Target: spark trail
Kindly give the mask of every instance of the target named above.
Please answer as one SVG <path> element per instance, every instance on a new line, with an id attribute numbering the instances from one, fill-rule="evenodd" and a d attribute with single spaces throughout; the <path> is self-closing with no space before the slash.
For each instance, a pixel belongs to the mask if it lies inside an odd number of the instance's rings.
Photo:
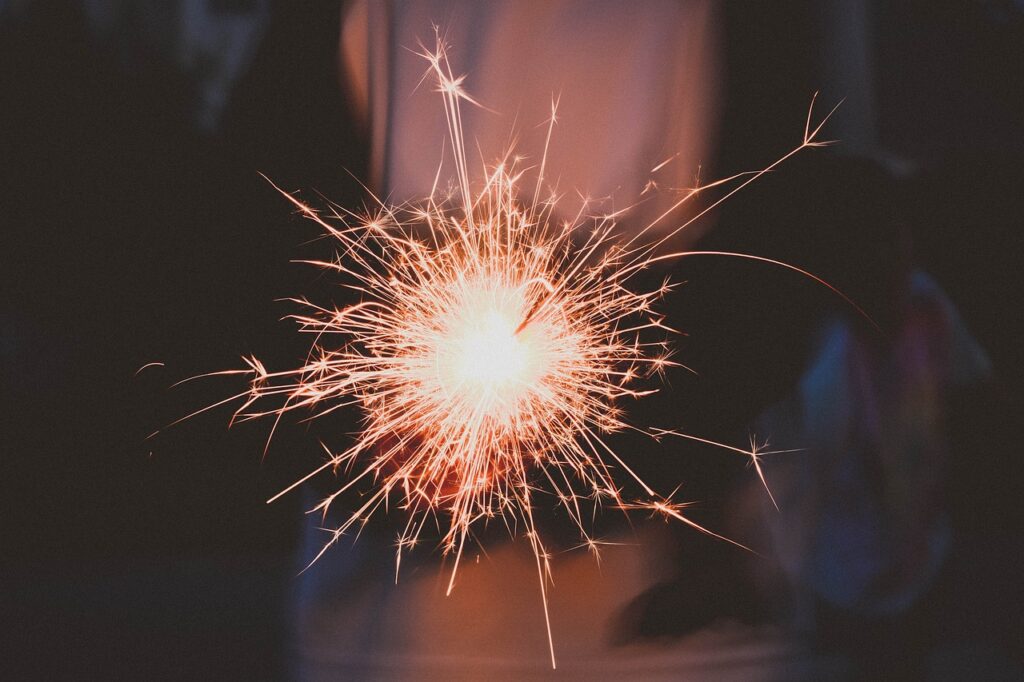
<path id="1" fill-rule="evenodd" d="M 683 193 L 680 200 L 654 222 L 628 236 L 620 234 L 614 215 L 588 216 L 585 203 L 572 220 L 560 220 L 559 200 L 544 188 L 545 162 L 558 107 L 553 102 L 542 160 L 533 187 L 525 187 L 527 170 L 511 152 L 471 177 L 460 108 L 479 105 L 463 90 L 464 77 L 454 75 L 441 40 L 435 49 L 421 52 L 444 106 L 456 172 L 454 192 L 441 192 L 439 180 L 423 200 L 396 206 L 377 199 L 374 210 L 360 214 L 337 209 L 325 214 L 278 188 L 297 210 L 335 240 L 337 251 L 331 260 L 304 261 L 331 272 L 359 294 L 359 302 L 338 309 L 294 298 L 303 311 L 290 316 L 313 339 L 307 360 L 297 368 L 271 372 L 255 358 L 246 358 L 247 368 L 213 373 L 248 376 L 248 390 L 201 411 L 239 400 L 233 420 L 268 418 L 276 425 L 285 414 L 302 411 L 316 419 L 350 406 L 361 411 L 364 426 L 346 450 L 330 450 L 324 464 L 273 497 L 269 503 L 326 470 L 344 471 L 346 481 L 314 509 L 324 514 L 346 491 L 357 490 L 365 496 L 316 557 L 383 508 L 397 506 L 405 523 L 397 538 L 397 566 L 431 519 L 441 528 L 443 552 L 453 559 L 448 591 L 453 589 L 461 557 L 477 525 L 500 518 L 513 534 L 521 527 L 535 555 L 552 665 L 556 656 L 547 603 L 551 572 L 549 553 L 534 524 L 534 497 L 540 490 L 554 495 L 593 552 L 601 544 L 588 534 L 586 517 L 595 504 L 644 511 L 676 520 L 732 543 L 686 517 L 683 504 L 655 492 L 607 442 L 608 434 L 634 428 L 654 437 L 676 436 L 721 447 L 749 457 L 763 483 L 759 448 L 739 449 L 668 429 L 643 429 L 629 423 L 621 403 L 658 391 L 656 378 L 675 363 L 667 340 L 672 331 L 655 307 L 671 286 L 636 292 L 630 280 L 656 262 L 693 255 L 725 255 L 766 261 L 794 269 L 839 293 L 827 283 L 793 266 L 746 254 L 661 251 L 665 242 L 747 185 L 802 150 L 827 144 L 816 140 L 825 121 L 812 125 L 810 111 L 801 144 L 763 170 L 730 177 Z M 724 187 L 722 196 L 689 220 L 652 239 L 649 234 L 700 193 Z M 620 477 L 644 492 L 642 499 L 623 499 Z"/>

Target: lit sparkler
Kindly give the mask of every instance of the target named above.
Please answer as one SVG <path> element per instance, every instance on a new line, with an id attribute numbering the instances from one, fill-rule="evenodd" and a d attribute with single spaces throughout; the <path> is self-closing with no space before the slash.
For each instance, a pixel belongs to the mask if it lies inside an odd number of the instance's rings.
<path id="1" fill-rule="evenodd" d="M 585 202 L 571 221 L 555 220 L 557 201 L 544 187 L 546 148 L 534 186 L 527 190 L 523 163 L 510 154 L 484 170 L 475 184 L 469 171 L 460 114 L 463 103 L 475 105 L 451 68 L 440 40 L 436 50 L 422 52 L 445 106 L 456 170 L 456 190 L 440 192 L 440 167 L 432 194 L 417 203 L 391 207 L 381 200 L 368 216 L 336 210 L 326 217 L 288 193 L 281 193 L 337 242 L 336 258 L 310 263 L 336 273 L 359 292 L 360 302 L 342 308 L 322 307 L 297 299 L 305 311 L 291 317 L 315 339 L 306 362 L 298 368 L 273 373 L 252 357 L 246 369 L 214 373 L 249 375 L 248 391 L 218 404 L 241 399 L 235 419 L 280 418 L 289 411 L 309 410 L 316 418 L 350 405 L 362 411 L 365 426 L 346 451 L 329 451 L 325 463 L 274 497 L 270 502 L 328 469 L 347 471 L 347 481 L 315 508 L 324 513 L 344 492 L 359 487 L 368 494 L 317 555 L 387 505 L 398 505 L 406 520 L 397 540 L 397 560 L 416 543 L 429 519 L 440 520 L 443 551 L 454 558 L 447 590 L 453 589 L 460 559 L 476 525 L 501 518 L 512 531 L 521 524 L 535 556 L 552 663 L 556 662 L 547 604 L 550 558 L 534 522 L 534 494 L 541 489 L 554 494 L 593 551 L 600 544 L 588 534 L 585 511 L 599 504 L 663 514 L 732 543 L 684 516 L 684 507 L 648 486 L 606 442 L 607 434 L 637 428 L 626 421 L 621 402 L 657 391 L 651 379 L 675 364 L 666 339 L 672 331 L 655 307 L 671 285 L 640 293 L 630 288 L 631 278 L 655 262 L 700 254 L 753 258 L 790 268 L 833 288 L 813 275 L 788 265 L 755 256 L 717 252 L 661 252 L 667 241 L 740 189 L 802 149 L 827 144 L 816 140 L 824 121 L 812 127 L 810 112 L 802 144 L 766 168 L 689 190 L 663 215 L 626 239 L 617 233 L 616 215 L 588 216 Z M 653 240 L 647 236 L 702 190 L 732 186 L 722 197 L 687 221 Z M 735 448 L 671 430 L 649 429 L 651 437 L 676 436 L 723 447 L 749 457 L 763 483 L 758 447 Z M 646 495 L 640 500 L 624 499 L 616 475 L 631 478 Z M 550 142 L 556 111 L 554 102 L 546 136 Z"/>

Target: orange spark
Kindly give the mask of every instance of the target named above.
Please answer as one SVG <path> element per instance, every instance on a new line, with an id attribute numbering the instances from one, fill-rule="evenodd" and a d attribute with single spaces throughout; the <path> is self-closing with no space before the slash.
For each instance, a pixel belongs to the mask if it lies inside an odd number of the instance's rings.
<path id="1" fill-rule="evenodd" d="M 248 374 L 252 380 L 233 419 L 279 418 L 294 410 L 310 410 L 315 418 L 352 405 L 364 414 L 364 427 L 345 451 L 329 451 L 327 462 L 269 500 L 273 500 L 327 469 L 348 471 L 348 481 L 314 508 L 325 513 L 341 494 L 362 484 L 370 491 L 318 555 L 381 508 L 396 504 L 406 520 L 397 540 L 397 559 L 417 542 L 428 519 L 440 522 L 443 552 L 454 557 L 448 589 L 453 589 L 461 557 L 476 525 L 502 518 L 510 530 L 522 524 L 535 556 L 552 663 L 556 662 L 547 604 L 550 556 L 534 524 L 534 493 L 551 492 L 579 528 L 583 545 L 596 554 L 600 542 L 588 535 L 585 512 L 600 504 L 660 514 L 732 543 L 686 518 L 683 505 L 657 493 L 606 443 L 607 434 L 637 427 L 627 423 L 621 402 L 656 392 L 653 379 L 673 363 L 666 339 L 671 330 L 654 308 L 670 285 L 646 292 L 630 289 L 630 279 L 656 261 L 698 253 L 661 253 L 658 248 L 711 208 L 654 240 L 642 241 L 654 223 L 627 239 L 618 233 L 615 215 L 587 216 L 587 200 L 571 222 L 553 219 L 557 198 L 541 199 L 547 151 L 540 163 L 535 188 L 523 189 L 521 160 L 510 152 L 473 182 L 467 161 L 460 111 L 463 102 L 476 105 L 463 88 L 465 76 L 453 75 L 443 43 L 423 54 L 443 101 L 456 168 L 456 191 L 444 195 L 437 188 L 421 201 L 394 207 L 383 202 L 367 216 L 336 211 L 328 219 L 284 190 L 278 190 L 338 243 L 334 260 L 310 262 L 335 273 L 361 294 L 359 302 L 343 308 L 323 307 L 298 299 L 304 311 L 291 316 L 314 340 L 304 365 L 275 373 L 250 357 L 247 368 L 221 374 Z M 822 145 L 809 118 L 802 143 L 771 166 L 687 191 L 659 223 L 701 191 L 739 181 L 717 204 L 802 149 Z M 646 494 L 641 500 L 623 500 L 617 477 L 631 478 Z M 750 450 L 721 445 L 750 458 L 762 482 L 761 453 L 752 441 Z M 671 435 L 716 445 L 720 444 L 667 429 L 648 429 L 653 438 Z M 549 142 L 558 107 L 554 99 L 546 137 Z"/>

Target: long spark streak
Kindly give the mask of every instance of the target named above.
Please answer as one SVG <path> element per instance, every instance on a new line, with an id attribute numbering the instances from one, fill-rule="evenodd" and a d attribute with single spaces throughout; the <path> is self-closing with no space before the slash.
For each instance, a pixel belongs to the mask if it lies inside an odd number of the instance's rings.
<path id="1" fill-rule="evenodd" d="M 555 495 L 592 552 L 601 544 L 587 533 L 584 509 L 607 503 L 624 510 L 640 509 L 680 521 L 717 538 L 732 542 L 685 517 L 682 504 L 655 493 L 606 442 L 606 435 L 630 428 L 619 402 L 653 393 L 648 381 L 674 365 L 665 337 L 670 330 L 653 307 L 671 289 L 668 283 L 653 291 L 637 292 L 627 286 L 632 277 L 654 263 L 701 252 L 658 253 L 666 241 L 729 196 L 801 150 L 825 144 L 816 140 L 824 122 L 812 127 L 809 113 L 803 143 L 764 169 L 689 190 L 670 210 L 627 240 L 619 238 L 614 215 L 586 217 L 586 200 L 573 221 L 554 221 L 556 199 L 541 200 L 548 147 L 558 108 L 554 100 L 531 204 L 520 205 L 522 169 L 511 154 L 485 170 L 475 190 L 467 164 L 460 104 L 476 105 L 452 71 L 441 39 L 434 51 L 422 51 L 443 102 L 456 169 L 456 191 L 444 197 L 437 187 L 422 202 L 393 206 L 377 199 L 378 209 L 363 216 L 336 209 L 328 219 L 291 194 L 277 188 L 305 217 L 314 221 L 339 244 L 334 261 L 305 261 L 339 274 L 362 300 L 343 308 L 322 307 L 297 299 L 307 312 L 291 316 L 301 331 L 315 335 L 307 360 L 298 368 L 270 373 L 256 358 L 245 359 L 249 368 L 220 373 L 249 375 L 249 388 L 231 399 L 243 401 L 231 420 L 271 417 L 275 423 L 286 413 L 307 409 L 314 419 L 351 404 L 364 414 L 364 427 L 346 451 L 332 453 L 321 466 L 267 501 L 271 502 L 326 469 L 346 470 L 348 481 L 313 509 L 323 514 L 344 491 L 373 482 L 367 499 L 334 533 L 318 556 L 350 530 L 361 528 L 376 511 L 394 502 L 409 518 L 397 541 L 396 572 L 403 552 L 416 545 L 428 517 L 438 518 L 443 552 L 454 557 L 448 589 L 454 589 L 460 559 L 475 525 L 502 518 L 512 533 L 521 521 L 536 560 L 552 667 L 556 662 L 547 599 L 551 567 L 533 517 L 533 493 L 543 489 Z M 643 243 L 640 238 L 699 193 L 737 179 L 741 182 L 704 211 L 658 238 Z M 749 456 L 767 489 L 755 444 L 748 451 L 668 429 L 648 429 L 650 437 L 679 436 Z M 646 493 L 644 500 L 624 500 L 612 469 L 619 469 Z M 833 289 L 826 281 L 781 263 Z"/>

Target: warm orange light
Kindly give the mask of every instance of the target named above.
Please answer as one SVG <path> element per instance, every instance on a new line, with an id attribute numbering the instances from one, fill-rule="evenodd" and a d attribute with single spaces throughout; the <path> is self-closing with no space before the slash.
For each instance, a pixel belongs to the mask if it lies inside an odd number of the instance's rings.
<path id="1" fill-rule="evenodd" d="M 628 428 L 621 402 L 657 391 L 655 377 L 674 364 L 666 338 L 672 333 L 655 307 L 670 285 L 639 293 L 630 287 L 631 278 L 655 262 L 699 253 L 662 253 L 660 247 L 713 207 L 800 150 L 819 145 L 809 119 L 802 144 L 765 169 L 683 192 L 676 209 L 704 190 L 735 180 L 736 185 L 695 217 L 655 239 L 646 239 L 655 223 L 669 219 L 671 211 L 628 237 L 617 234 L 616 215 L 595 213 L 588 202 L 558 214 L 577 216 L 569 221 L 553 219 L 558 200 L 543 185 L 545 159 L 539 161 L 536 186 L 525 187 L 523 162 L 510 151 L 473 181 L 467 164 L 460 112 L 463 102 L 474 104 L 450 69 L 443 44 L 423 53 L 444 102 L 457 171 L 456 192 L 435 191 L 415 205 L 380 205 L 369 216 L 335 212 L 327 218 L 289 194 L 281 192 L 338 243 L 337 258 L 312 264 L 334 272 L 361 295 L 361 302 L 339 309 L 298 301 L 307 311 L 292 317 L 314 339 L 308 361 L 296 369 L 271 372 L 253 357 L 248 368 L 219 374 L 249 374 L 252 381 L 234 418 L 280 417 L 288 411 L 306 409 L 317 419 L 347 405 L 362 409 L 365 425 L 352 444 L 273 499 L 328 468 L 349 473 L 346 483 L 316 507 L 324 513 L 344 491 L 358 487 L 365 497 L 323 550 L 387 504 L 400 507 L 406 521 L 396 540 L 398 556 L 417 543 L 428 520 L 438 518 L 444 551 L 455 557 L 448 590 L 453 587 L 460 558 L 476 524 L 502 518 L 511 530 L 521 526 L 535 553 L 546 619 L 550 561 L 533 519 L 533 494 L 540 488 L 552 493 L 579 528 L 585 546 L 596 552 L 600 542 L 588 535 L 589 506 L 603 503 L 672 517 L 710 534 L 684 516 L 684 506 L 656 493 L 605 441 L 606 434 Z M 763 482 L 758 447 L 734 448 L 665 428 L 645 431 L 656 438 L 671 435 L 712 444 L 749 456 Z M 631 478 L 646 496 L 638 500 L 623 500 L 618 477 Z M 760 260 L 754 255 L 713 253 Z M 553 105 L 547 139 L 556 119 Z"/>

